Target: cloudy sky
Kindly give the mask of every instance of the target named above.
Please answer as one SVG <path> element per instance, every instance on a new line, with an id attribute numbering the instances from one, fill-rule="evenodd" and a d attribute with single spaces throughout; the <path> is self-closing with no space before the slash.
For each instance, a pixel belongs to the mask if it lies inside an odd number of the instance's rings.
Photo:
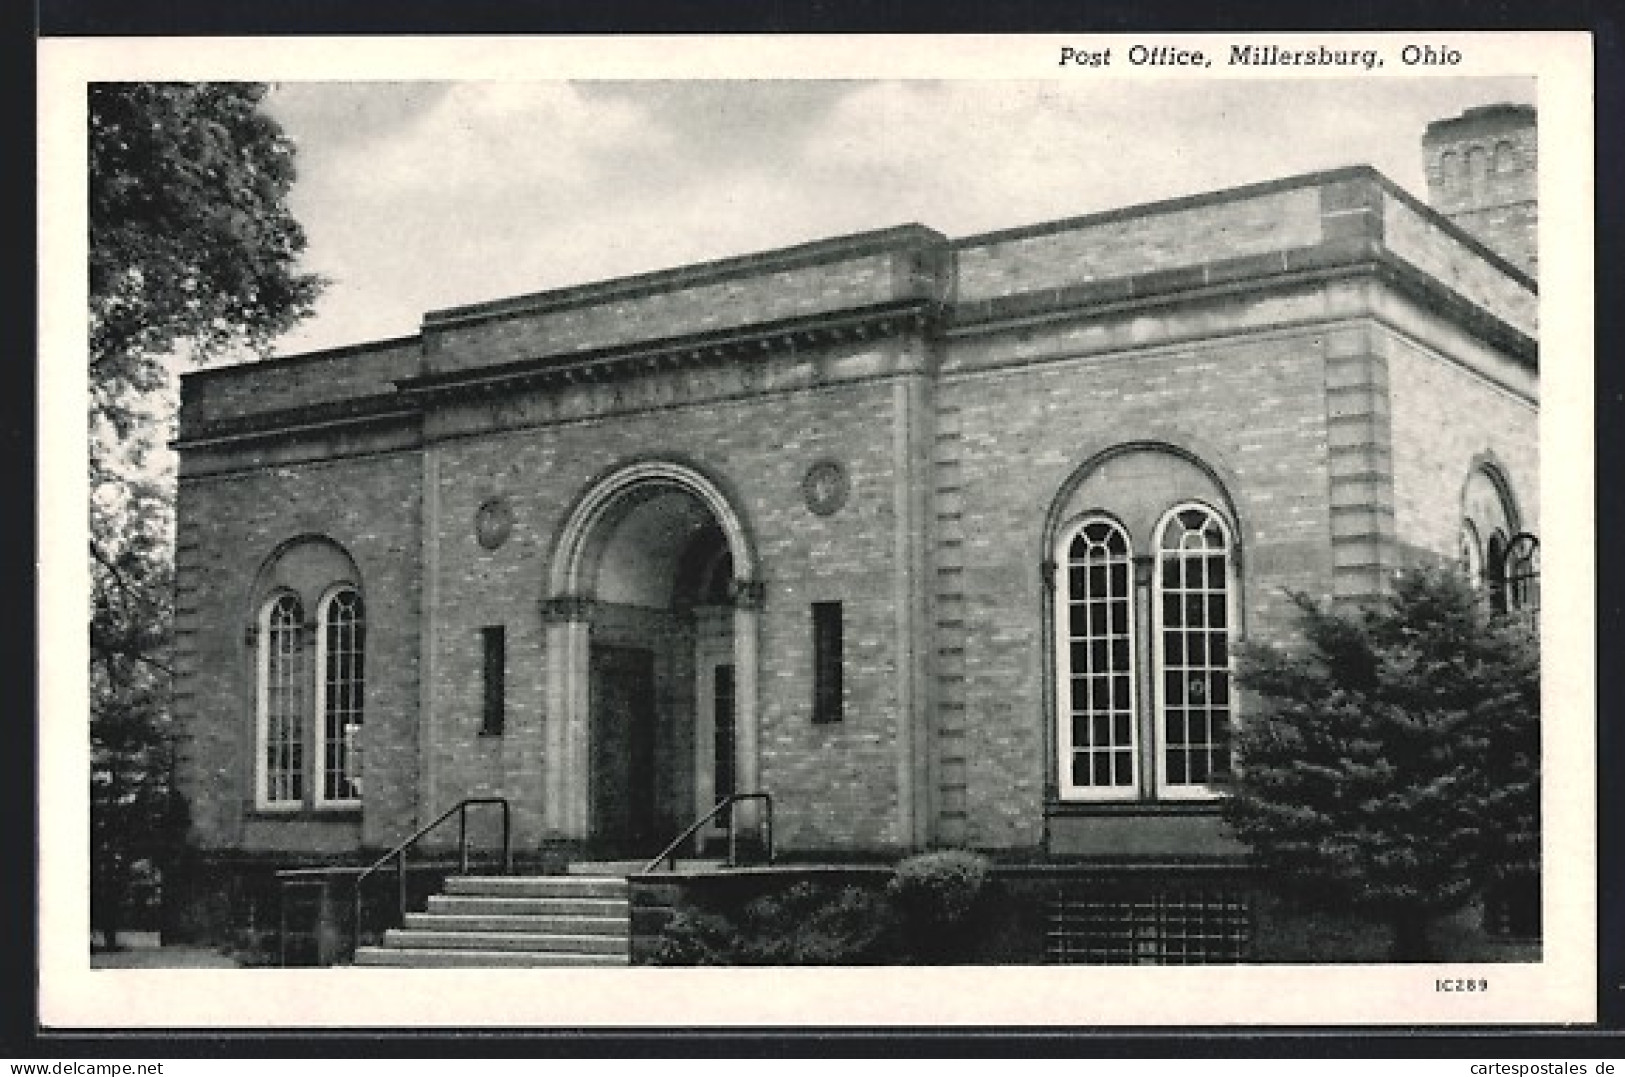
<path id="1" fill-rule="evenodd" d="M 310 239 L 307 264 L 333 281 L 314 318 L 280 343 L 283 354 L 414 333 L 426 311 L 914 221 L 957 236 L 1354 163 L 1370 163 L 1416 194 L 1425 195 L 1419 146 L 1425 123 L 1482 103 L 1535 100 L 1532 78 L 1365 78 L 1273 80 L 856 81 L 286 82 L 277 84 L 267 104 L 299 146 L 300 177 L 290 200 Z"/>

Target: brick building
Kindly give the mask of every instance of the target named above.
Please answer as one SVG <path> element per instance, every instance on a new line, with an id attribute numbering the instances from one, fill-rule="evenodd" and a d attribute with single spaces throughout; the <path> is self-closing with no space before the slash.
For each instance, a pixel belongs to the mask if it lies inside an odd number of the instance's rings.
<path id="1" fill-rule="evenodd" d="M 417 335 L 189 375 L 183 381 L 177 550 L 178 714 L 200 880 L 277 867 L 370 859 L 464 796 L 508 798 L 517 849 L 649 855 L 728 791 L 770 791 L 782 854 L 837 859 L 963 845 L 1029 864 L 1235 862 L 1216 812 L 1231 725 L 1247 708 L 1230 686 L 1232 645 L 1289 631 L 1291 590 L 1357 601 L 1381 593 L 1390 570 L 1418 557 L 1468 558 L 1504 603 L 1523 601 L 1538 512 L 1534 110 L 1495 105 L 1429 126 L 1424 142 L 1432 209 L 1368 168 L 1349 168 L 960 239 L 914 225 L 426 314 Z"/>

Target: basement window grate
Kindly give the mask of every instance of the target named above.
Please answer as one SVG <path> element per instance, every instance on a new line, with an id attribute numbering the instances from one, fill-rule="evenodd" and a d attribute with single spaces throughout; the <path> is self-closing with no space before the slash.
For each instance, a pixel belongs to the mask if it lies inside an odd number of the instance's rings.
<path id="1" fill-rule="evenodd" d="M 1046 958 L 1050 964 L 1118 965 L 1166 965 L 1233 964 L 1245 961 L 1251 940 L 1253 919 L 1250 901 L 1243 895 L 1222 891 L 1168 892 L 1083 899 L 1064 893 L 1050 902 Z"/>

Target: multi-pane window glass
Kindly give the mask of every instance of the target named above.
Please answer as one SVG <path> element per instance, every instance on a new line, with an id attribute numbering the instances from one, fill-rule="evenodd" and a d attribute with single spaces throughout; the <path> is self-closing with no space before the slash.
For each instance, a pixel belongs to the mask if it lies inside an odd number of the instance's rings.
<path id="1" fill-rule="evenodd" d="M 1232 699 L 1229 541 L 1224 524 L 1214 512 L 1202 506 L 1184 506 L 1165 518 L 1160 536 L 1157 569 L 1157 615 L 1160 668 L 1160 764 L 1162 785 L 1172 791 L 1206 786 L 1224 780 L 1230 771 Z"/>
<path id="2" fill-rule="evenodd" d="M 266 606 L 261 630 L 262 698 L 261 753 L 262 774 L 261 797 L 266 805 L 298 804 L 303 798 L 305 675 L 302 604 L 296 596 L 284 593 Z"/>
<path id="3" fill-rule="evenodd" d="M 1071 541 L 1067 553 L 1064 596 L 1066 675 L 1063 679 L 1062 780 L 1068 791 L 1093 791 L 1102 795 L 1134 793 L 1137 786 L 1133 653 L 1132 564 L 1129 543 L 1123 530 L 1111 521 L 1097 519 L 1086 522 Z"/>
<path id="4" fill-rule="evenodd" d="M 1516 611 L 1534 612 L 1540 610 L 1539 575 L 1539 541 L 1534 535 L 1524 532 L 1514 537 L 1509 544 L 1506 556 L 1507 601 L 1510 609 Z"/>
<path id="5" fill-rule="evenodd" d="M 346 588 L 331 595 L 322 608 L 323 680 L 321 727 L 322 740 L 320 800 L 332 802 L 356 800 L 361 797 L 360 736 L 363 719 L 365 619 L 361 597 L 353 588 Z"/>

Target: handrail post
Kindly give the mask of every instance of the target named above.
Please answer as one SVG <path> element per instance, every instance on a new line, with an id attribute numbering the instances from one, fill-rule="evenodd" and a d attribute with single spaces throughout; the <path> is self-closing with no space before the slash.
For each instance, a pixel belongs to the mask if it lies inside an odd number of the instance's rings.
<path id="1" fill-rule="evenodd" d="M 477 804 L 496 804 L 502 808 L 503 843 L 502 858 L 504 872 L 511 874 L 513 862 L 511 827 L 511 809 L 506 797 L 467 797 L 443 812 L 431 822 L 421 827 L 409 837 L 361 871 L 354 881 L 355 920 L 352 926 L 353 948 L 359 950 L 364 906 L 362 885 L 374 874 L 387 867 L 391 860 L 396 862 L 398 917 L 404 923 L 408 893 L 406 863 L 406 853 L 424 837 L 456 814 L 459 818 L 459 865 L 463 874 L 468 874 L 467 808 Z"/>
<path id="2" fill-rule="evenodd" d="M 407 905 L 406 851 L 402 850 L 397 858 L 398 896 L 398 921 L 404 925 Z"/>
<path id="3" fill-rule="evenodd" d="M 503 848 L 503 873 L 510 876 L 513 870 L 512 863 L 511 828 L 511 817 L 510 808 L 507 800 L 503 798 L 500 802 L 502 818 Z"/>
<path id="4" fill-rule="evenodd" d="M 278 951 L 279 955 L 279 967 L 287 967 L 287 883 L 279 883 L 278 889 L 279 893 Z"/>
<path id="5" fill-rule="evenodd" d="M 467 830 L 467 815 L 468 801 L 459 804 L 459 872 L 463 875 L 468 875 Z"/>
<path id="6" fill-rule="evenodd" d="M 765 797 L 765 803 L 766 811 L 765 815 L 766 825 L 766 858 L 769 865 L 773 864 L 775 857 L 774 804 L 771 797 Z"/>

